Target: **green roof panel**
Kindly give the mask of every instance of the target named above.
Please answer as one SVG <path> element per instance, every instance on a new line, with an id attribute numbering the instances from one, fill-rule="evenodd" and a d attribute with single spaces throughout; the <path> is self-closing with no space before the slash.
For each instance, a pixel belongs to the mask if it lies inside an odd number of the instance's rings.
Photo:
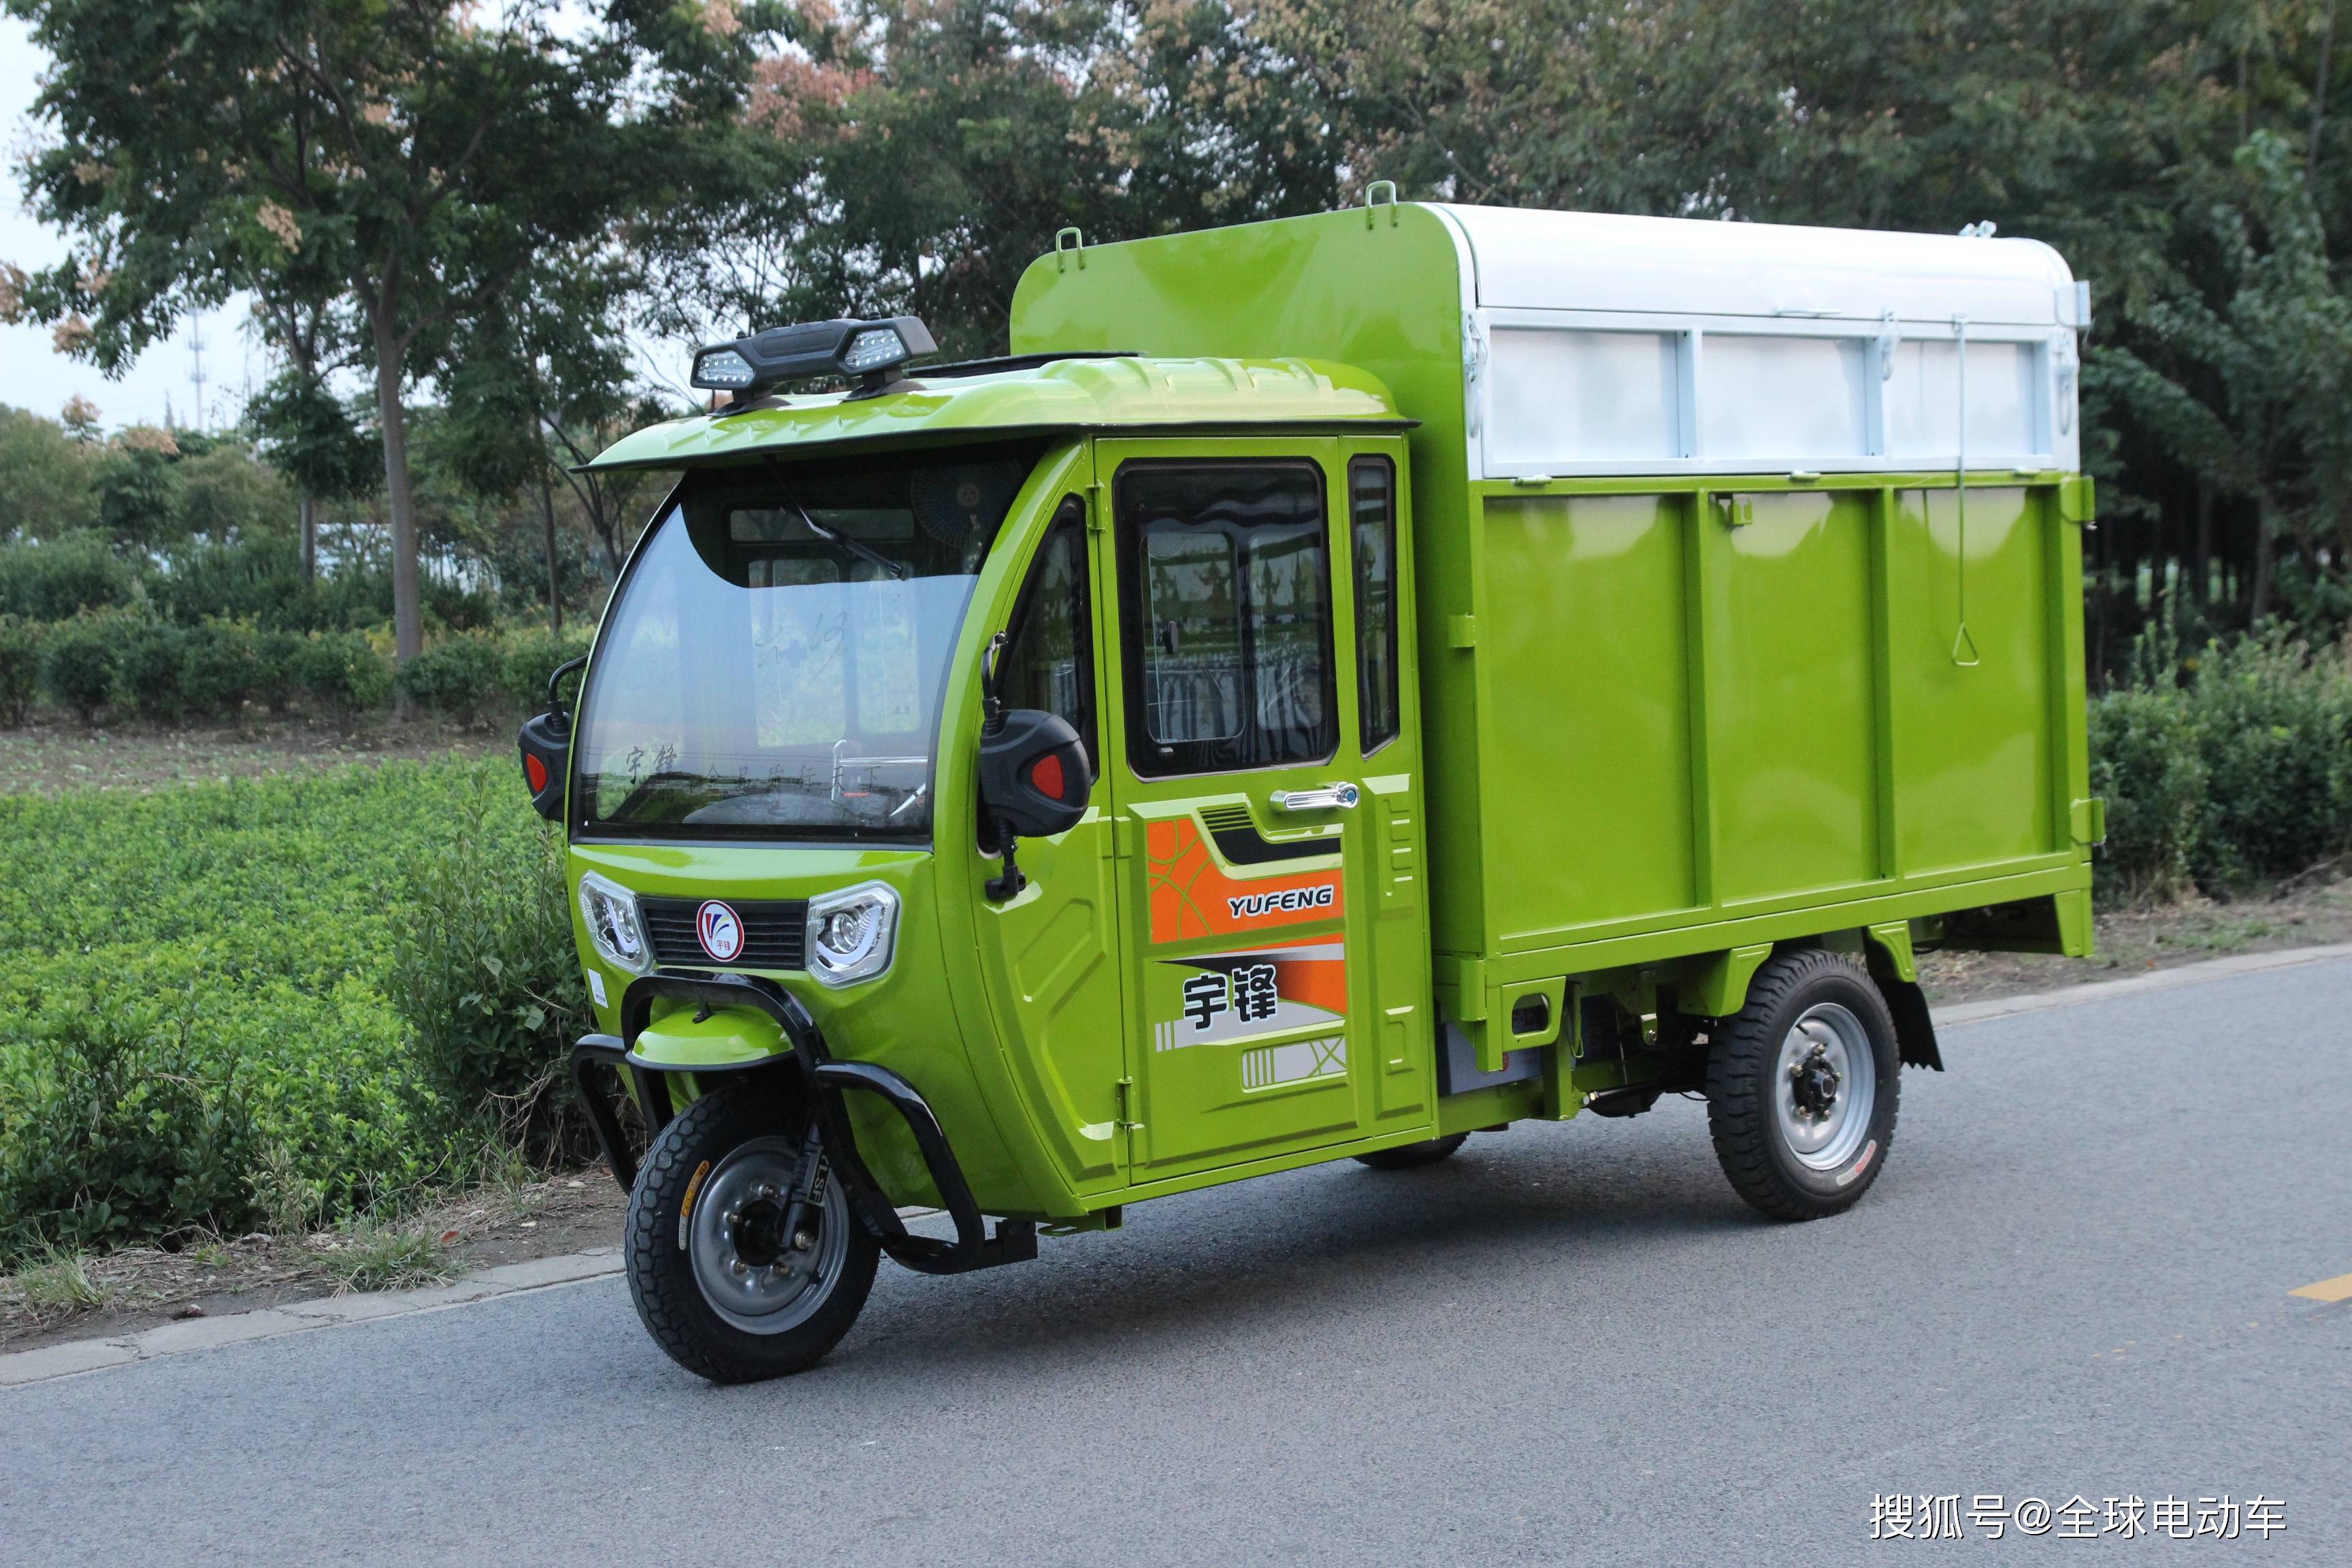
<path id="1" fill-rule="evenodd" d="M 697 416 L 648 426 L 619 440 L 586 466 L 597 469 L 665 469 L 734 462 L 854 444 L 919 444 L 1016 433 L 1084 429 L 1238 427 L 1263 425 L 1397 428 L 1408 425 L 1381 381 L 1349 366 L 1294 359 L 1124 357 L 1061 359 L 1039 365 L 925 381 L 919 370 L 881 395 L 853 399 L 842 393 L 765 398 L 746 411 Z"/>

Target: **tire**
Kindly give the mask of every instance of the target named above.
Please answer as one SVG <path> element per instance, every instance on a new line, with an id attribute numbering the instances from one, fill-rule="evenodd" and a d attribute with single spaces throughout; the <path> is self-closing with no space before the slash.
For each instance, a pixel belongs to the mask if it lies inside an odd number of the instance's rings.
<path id="1" fill-rule="evenodd" d="M 716 1384 L 740 1384 L 800 1372 L 822 1360 L 854 1323 L 870 1291 L 879 1254 L 879 1244 L 852 1213 L 837 1176 L 829 1177 L 814 1221 L 800 1227 L 805 1248 L 776 1233 L 799 1162 L 787 1104 L 771 1087 L 740 1083 L 704 1095 L 668 1122 L 649 1147 L 630 1199 L 625 1240 L 625 1268 L 633 1301 L 649 1334 L 679 1365 Z"/>
<path id="2" fill-rule="evenodd" d="M 1457 1133 L 1444 1137 L 1353 1156 L 1360 1163 L 1375 1170 L 1396 1171 L 1418 1168 L 1437 1163 L 1454 1153 L 1466 1141 L 1468 1133 Z"/>
<path id="3" fill-rule="evenodd" d="M 1746 1007 L 1719 1029 L 1708 1064 L 1706 1080 L 1710 1132 L 1722 1170 L 1741 1197 L 1769 1218 L 1795 1222 L 1829 1216 L 1852 1206 L 1876 1179 L 1890 1150 L 1897 1112 L 1899 1060 L 1893 1020 L 1881 993 L 1859 963 L 1837 953 L 1807 949 L 1774 957 L 1756 974 Z"/>

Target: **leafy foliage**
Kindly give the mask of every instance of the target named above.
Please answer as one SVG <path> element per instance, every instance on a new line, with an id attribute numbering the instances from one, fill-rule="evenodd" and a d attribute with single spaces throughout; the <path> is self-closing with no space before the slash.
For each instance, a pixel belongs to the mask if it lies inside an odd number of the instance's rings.
<path id="1" fill-rule="evenodd" d="M 38 688 L 45 631 L 39 625 L 0 613 L 0 724 L 14 726 L 23 724 Z"/>
<path id="2" fill-rule="evenodd" d="M 114 695 L 120 673 L 122 617 L 83 616 L 52 627 L 42 649 L 42 686 L 54 700 L 89 723 Z"/>
<path id="3" fill-rule="evenodd" d="M 569 1047 L 590 1015 L 572 941 L 560 842 L 550 833 L 525 847 L 497 832 L 497 820 L 512 811 L 512 781 L 500 776 L 496 792 L 473 795 L 457 822 L 459 831 L 409 864 L 405 889 L 408 921 L 400 942 L 392 988 L 429 1078 L 458 1103 L 485 1108 L 531 1159 L 587 1158 L 595 1146 L 563 1076 Z"/>
<path id="4" fill-rule="evenodd" d="M 508 1119 L 507 1085 L 527 1082 L 535 1050 L 584 1005 L 545 826 L 529 813 L 505 758 L 491 763 L 400 763 L 131 795 L 97 791 L 66 798 L 0 797 L 0 943 L 13 957 L 0 988 L 0 1254 L 51 1243 L 118 1245 L 202 1224 L 218 1228 L 322 1221 L 389 1206 L 444 1174 Z M 551 1151 L 566 1133 L 553 1100 L 523 1121 Z M 462 929 L 402 957 L 410 932 L 430 935 L 448 911 L 462 911 Z"/>
<path id="5" fill-rule="evenodd" d="M 63 621 L 83 611 L 113 608 L 131 603 L 139 594 L 139 576 L 132 565 L 116 553 L 102 535 L 83 533 L 37 545 L 0 544 L 0 612 L 38 621 Z"/>
<path id="6" fill-rule="evenodd" d="M 2210 645 L 2184 658 L 2159 632 L 2142 639 L 2132 682 L 2093 701 L 2090 713 L 2094 791 L 2108 800 L 2108 841 L 2098 862 L 2102 896 L 2109 900 L 2166 896 L 2194 889 L 2222 897 L 2291 879 L 2352 855 L 2352 669 L 2342 648 L 2317 650 L 2278 637 Z"/>

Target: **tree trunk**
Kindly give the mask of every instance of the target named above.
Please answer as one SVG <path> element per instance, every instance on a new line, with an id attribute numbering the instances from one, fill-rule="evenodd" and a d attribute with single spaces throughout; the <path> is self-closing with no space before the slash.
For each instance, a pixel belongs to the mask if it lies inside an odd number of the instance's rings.
<path id="1" fill-rule="evenodd" d="M 302 579 L 307 584 L 315 583 L 317 576 L 317 542 L 316 500 L 307 490 L 299 495 L 299 507 Z"/>
<path id="2" fill-rule="evenodd" d="M 562 628 L 562 617 L 555 513 L 552 501 L 551 488 L 543 466 L 540 474 L 540 487 L 542 502 L 544 547 L 551 630 L 559 636 Z"/>
<path id="3" fill-rule="evenodd" d="M 2316 181 L 2324 129 L 2330 66 L 2335 42 L 2337 0 L 2328 0 L 2315 86 L 2307 150 L 2306 180 Z"/>
<path id="4" fill-rule="evenodd" d="M 374 330 L 377 405 L 385 457 L 386 493 L 392 536 L 395 656 L 399 663 L 405 666 L 422 652 L 422 633 L 418 534 L 401 389 L 403 349 L 394 335 L 379 323 Z"/>
<path id="5" fill-rule="evenodd" d="M 2212 529 L 2215 491 L 2211 479 L 2200 479 L 2192 558 L 2194 575 L 2193 602 L 2200 611 L 2209 609 L 2211 600 L 2210 584 Z"/>
<path id="6" fill-rule="evenodd" d="M 2250 611 L 2250 628 L 2258 627 L 2270 610 L 2274 549 L 2273 504 L 2268 496 L 2259 499 Z"/>

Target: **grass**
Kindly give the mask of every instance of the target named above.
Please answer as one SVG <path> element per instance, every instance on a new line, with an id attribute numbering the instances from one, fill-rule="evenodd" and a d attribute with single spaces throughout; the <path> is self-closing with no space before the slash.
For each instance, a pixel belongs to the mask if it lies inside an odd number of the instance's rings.
<path id="1" fill-rule="evenodd" d="M 104 1306 L 109 1295 L 105 1287 L 94 1275 L 86 1254 L 45 1248 L 35 1261 L 19 1269 L 9 1282 L 9 1295 L 26 1310 L 39 1316 L 77 1311 Z"/>
<path id="2" fill-rule="evenodd" d="M 324 1260 L 338 1294 L 419 1288 L 450 1282 L 458 1270 L 448 1247 L 432 1230 L 399 1224 L 375 1224 L 364 1221 L 354 1226 Z"/>

